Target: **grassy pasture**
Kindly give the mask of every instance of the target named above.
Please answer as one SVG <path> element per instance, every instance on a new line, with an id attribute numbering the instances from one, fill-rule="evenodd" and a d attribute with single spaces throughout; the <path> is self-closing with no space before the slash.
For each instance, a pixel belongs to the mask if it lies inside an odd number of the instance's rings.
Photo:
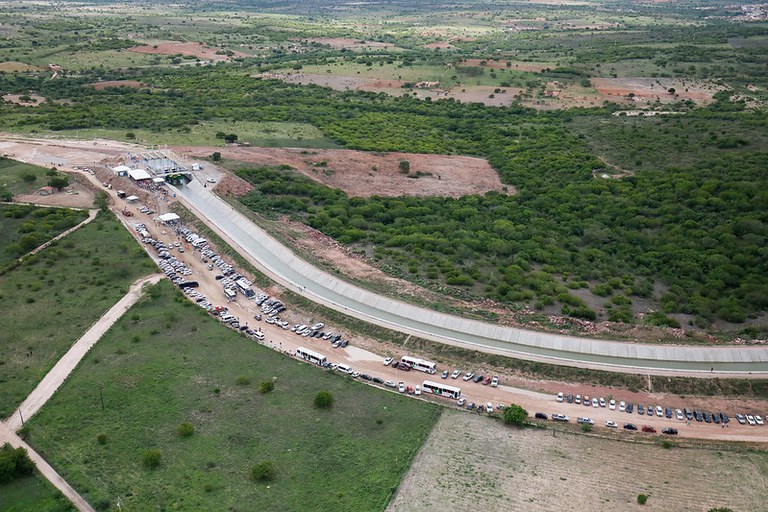
<path id="1" fill-rule="evenodd" d="M 98 343 L 55 396 L 29 424 L 31 441 L 96 508 L 107 508 L 120 495 L 126 510 L 382 510 L 439 416 L 439 407 L 385 392 L 289 359 L 225 328 L 181 296 L 164 280 L 133 308 Z M 276 479 L 268 483 L 254 482 L 249 475 L 252 465 L 271 460 L 276 466 Z M 163 460 L 153 471 L 142 467 L 141 454 L 149 448 L 160 450 Z M 319 390 L 329 390 L 336 400 L 330 410 L 317 410 L 312 402 Z M 191 422 L 196 432 L 185 439 L 176 434 L 179 423 Z M 276 378 L 276 390 L 264 395 L 258 393 L 259 383 Z M 105 411 L 100 408 L 98 386 L 104 385 Z M 97 442 L 98 434 L 106 434 L 104 445 Z"/>
<path id="2" fill-rule="evenodd" d="M 62 208 L 45 208 L 23 205 L 0 205 L 0 239 L 2 243 L 0 247 L 0 269 L 16 258 L 24 254 L 87 218 L 87 212 Z"/>
<path id="3" fill-rule="evenodd" d="M 0 382 L 0 418 L 11 413 L 70 346 L 107 310 L 126 292 L 130 283 L 140 276 L 149 273 L 156 267 L 114 217 L 101 214 L 94 221 L 26 260 L 18 267 L 0 276 Z"/>
<path id="4" fill-rule="evenodd" d="M 46 185 L 49 179 L 46 175 L 47 169 L 34 165 L 23 163 L 12 159 L 0 157 L 0 192 L 10 191 L 13 195 L 30 193 L 36 189 Z"/>
<path id="5" fill-rule="evenodd" d="M 134 130 L 94 129 L 70 130 L 56 132 L 57 135 L 65 138 L 72 137 L 84 139 L 99 138 L 137 142 L 150 145 L 225 146 L 225 141 L 215 137 L 217 132 L 238 134 L 238 141 L 248 141 L 252 146 L 281 147 L 333 148 L 338 146 L 326 137 L 316 128 L 310 124 L 283 122 L 247 122 L 203 121 L 196 125 L 190 126 L 188 130 L 169 130 L 161 132 L 140 129 Z M 125 135 L 131 131 L 136 137 L 131 140 Z"/>
<path id="6" fill-rule="evenodd" d="M 31 476 L 8 483 L 0 485 L 0 512 L 68 512 L 76 510 L 67 499 L 56 489 L 41 477 Z"/>

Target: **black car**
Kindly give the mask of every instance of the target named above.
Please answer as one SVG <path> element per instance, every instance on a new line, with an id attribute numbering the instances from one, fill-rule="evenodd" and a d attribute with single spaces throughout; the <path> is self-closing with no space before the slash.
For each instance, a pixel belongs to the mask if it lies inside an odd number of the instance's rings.
<path id="1" fill-rule="evenodd" d="M 730 420 L 730 418 L 726 414 L 721 412 L 720 415 L 722 424 L 728 424 Z"/>
<path id="2" fill-rule="evenodd" d="M 645 414 L 645 409 L 643 405 L 642 404 L 638 404 L 637 409 L 638 414 L 641 415 Z"/>
<path id="3" fill-rule="evenodd" d="M 704 421 L 707 423 L 711 423 L 712 421 L 712 419 L 710 413 L 706 411 L 703 412 Z"/>
<path id="4" fill-rule="evenodd" d="M 716 424 L 720 424 L 720 415 L 717 413 L 713 413 L 712 416 L 712 421 Z"/>
<path id="5" fill-rule="evenodd" d="M 696 421 L 701 422 L 703 421 L 703 416 L 701 412 L 702 411 L 695 410 L 693 413 L 696 420 Z"/>
<path id="6" fill-rule="evenodd" d="M 382 379 L 378 377 L 374 377 L 373 376 L 372 381 L 376 383 L 381 384 L 384 382 L 383 379 Z"/>
<path id="7" fill-rule="evenodd" d="M 678 430 L 674 428 L 663 428 L 661 432 L 664 434 L 669 435 L 676 435 L 678 434 Z"/>
<path id="8" fill-rule="evenodd" d="M 473 382 L 478 383 L 484 380 L 484 376 L 481 374 L 477 374 L 472 378 Z"/>
<path id="9" fill-rule="evenodd" d="M 636 431 L 638 430 L 636 425 L 629 423 L 625 423 L 623 427 L 624 429 L 629 430 Z"/>
<path id="10" fill-rule="evenodd" d="M 370 375 L 366 374 L 361 374 L 360 377 L 365 380 L 370 381 L 372 380 L 372 377 Z"/>
<path id="11" fill-rule="evenodd" d="M 626 406 L 625 411 L 628 413 L 632 413 L 634 409 L 634 405 L 632 403 L 628 403 Z"/>
<path id="12" fill-rule="evenodd" d="M 573 403 L 574 398 L 573 394 L 568 394 L 566 398 L 567 403 Z"/>
<path id="13" fill-rule="evenodd" d="M 673 414 L 673 412 L 671 408 L 667 407 L 665 410 L 665 414 L 666 418 L 672 418 Z"/>
<path id="14" fill-rule="evenodd" d="M 548 420 L 548 418 L 547 414 L 540 412 L 536 412 L 534 416 L 537 419 Z"/>
<path id="15" fill-rule="evenodd" d="M 685 408 L 684 412 L 686 417 L 689 421 L 693 419 L 693 412 L 691 409 L 687 408 Z"/>
<path id="16" fill-rule="evenodd" d="M 473 402 L 469 402 L 466 407 L 467 410 L 473 410 L 475 407 L 475 403 Z"/>

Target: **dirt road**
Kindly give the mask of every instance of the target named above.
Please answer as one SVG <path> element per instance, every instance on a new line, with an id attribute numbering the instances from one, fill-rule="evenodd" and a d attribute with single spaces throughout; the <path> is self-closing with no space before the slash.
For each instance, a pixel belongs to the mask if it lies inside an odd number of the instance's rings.
<path id="1" fill-rule="evenodd" d="M 65 495 L 80 512 L 95 512 L 88 502 L 71 487 L 41 456 L 30 447 L 4 423 L 0 422 L 0 445 L 7 443 L 16 448 L 21 447 L 27 450 L 29 457 L 35 464 L 40 474 L 48 480 Z"/>
<path id="2" fill-rule="evenodd" d="M 98 210 L 89 210 L 88 217 L 84 221 L 61 233 L 55 237 L 32 250 L 28 253 L 19 258 L 19 261 L 23 261 L 24 259 L 37 253 L 49 246 L 54 242 L 68 235 L 89 223 L 95 219 L 98 213 Z"/>
<path id="3" fill-rule="evenodd" d="M 7 427 L 13 431 L 18 430 L 22 425 L 22 421 L 28 421 L 51 397 L 85 355 L 114 323 L 141 297 L 143 285 L 150 283 L 157 283 L 162 277 L 159 273 L 141 278 L 132 284 L 128 293 L 100 318 L 94 324 L 81 338 L 77 340 L 67 352 L 46 375 L 32 392 L 19 407 L 6 421 Z"/>

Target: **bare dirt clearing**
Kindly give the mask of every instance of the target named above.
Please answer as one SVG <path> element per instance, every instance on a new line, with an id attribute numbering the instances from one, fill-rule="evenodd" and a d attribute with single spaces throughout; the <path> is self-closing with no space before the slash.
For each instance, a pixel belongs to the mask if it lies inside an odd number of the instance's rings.
<path id="1" fill-rule="evenodd" d="M 473 157 L 400 153 L 377 153 L 347 150 L 313 150 L 281 148 L 234 147 L 220 148 L 193 147 L 173 147 L 173 151 L 205 158 L 215 151 L 220 152 L 223 158 L 261 165 L 275 166 L 287 164 L 314 180 L 332 187 L 340 189 L 354 197 L 385 196 L 435 196 L 458 197 L 495 191 L 514 194 L 514 189 L 503 185 L 495 171 L 485 160 Z M 407 160 L 410 165 L 410 174 L 404 174 L 398 169 L 401 160 Z M 418 178 L 410 177 L 420 174 Z"/>
<path id="2" fill-rule="evenodd" d="M 714 84 L 700 81 L 657 78 L 592 78 L 592 84 L 605 99 L 615 101 L 617 97 L 626 98 L 630 95 L 634 95 L 632 102 L 654 101 L 658 98 L 660 102 L 669 103 L 681 100 L 692 100 L 698 103 L 707 103 L 712 101 L 712 96 L 723 88 Z M 670 93 L 670 89 L 674 89 L 674 93 Z"/>
<path id="3" fill-rule="evenodd" d="M 29 65 L 25 63 L 14 61 L 7 61 L 3 62 L 0 62 L 0 72 L 14 72 L 33 71 L 37 71 L 43 69 L 43 68 L 35 66 Z"/>
<path id="4" fill-rule="evenodd" d="M 201 43 L 193 42 L 181 42 L 165 41 L 129 48 L 128 51 L 139 53 L 169 55 L 176 55 L 176 54 L 193 56 L 201 59 L 205 59 L 213 61 L 227 61 L 230 57 L 225 54 L 217 54 L 219 49 L 206 46 Z M 247 55 L 240 52 L 227 50 L 235 57 L 244 57 Z"/>
<path id="5" fill-rule="evenodd" d="M 389 507 L 388 511 L 449 510 L 481 510 L 496 511 L 519 510 L 634 510 L 697 511 L 726 506 L 738 510 L 758 510 L 764 508 L 765 490 L 768 486 L 768 459 L 761 453 L 734 453 L 703 449 L 686 449 L 644 445 L 535 429 L 513 429 L 475 414 L 446 410 L 405 477 Z M 637 505 L 636 498 L 641 492 L 650 496 L 645 506 Z M 745 485 L 744 478 L 748 475 L 750 483 Z"/>
<path id="6" fill-rule="evenodd" d="M 15 94 L 6 94 L 2 96 L 3 101 L 12 103 L 24 106 L 36 107 L 45 102 L 45 98 L 41 96 L 34 94 L 21 95 Z M 25 96 L 30 99 L 21 99 Z"/>
<path id="7" fill-rule="evenodd" d="M 108 87 L 122 87 L 139 88 L 145 85 L 135 80 L 116 80 L 114 81 L 110 81 L 98 82 L 86 85 L 94 88 L 98 90 L 102 90 Z"/>

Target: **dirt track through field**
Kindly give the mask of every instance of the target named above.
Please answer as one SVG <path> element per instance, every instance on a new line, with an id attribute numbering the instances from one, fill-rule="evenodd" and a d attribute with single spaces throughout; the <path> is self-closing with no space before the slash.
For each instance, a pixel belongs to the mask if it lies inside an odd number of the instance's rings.
<path id="1" fill-rule="evenodd" d="M 552 511 L 572 510 L 609 511 L 621 510 L 698 511 L 727 506 L 735 510 L 764 510 L 768 480 L 768 463 L 761 453 L 734 453 L 705 449 L 664 448 L 656 445 L 635 444 L 547 430 L 510 428 L 497 421 L 470 413 L 446 411 L 417 456 L 387 511 L 475 510 L 492 511 L 523 510 Z M 645 506 L 637 505 L 636 497 L 642 493 L 650 496 Z M 640 433 L 629 434 L 636 436 L 648 435 Z"/>

